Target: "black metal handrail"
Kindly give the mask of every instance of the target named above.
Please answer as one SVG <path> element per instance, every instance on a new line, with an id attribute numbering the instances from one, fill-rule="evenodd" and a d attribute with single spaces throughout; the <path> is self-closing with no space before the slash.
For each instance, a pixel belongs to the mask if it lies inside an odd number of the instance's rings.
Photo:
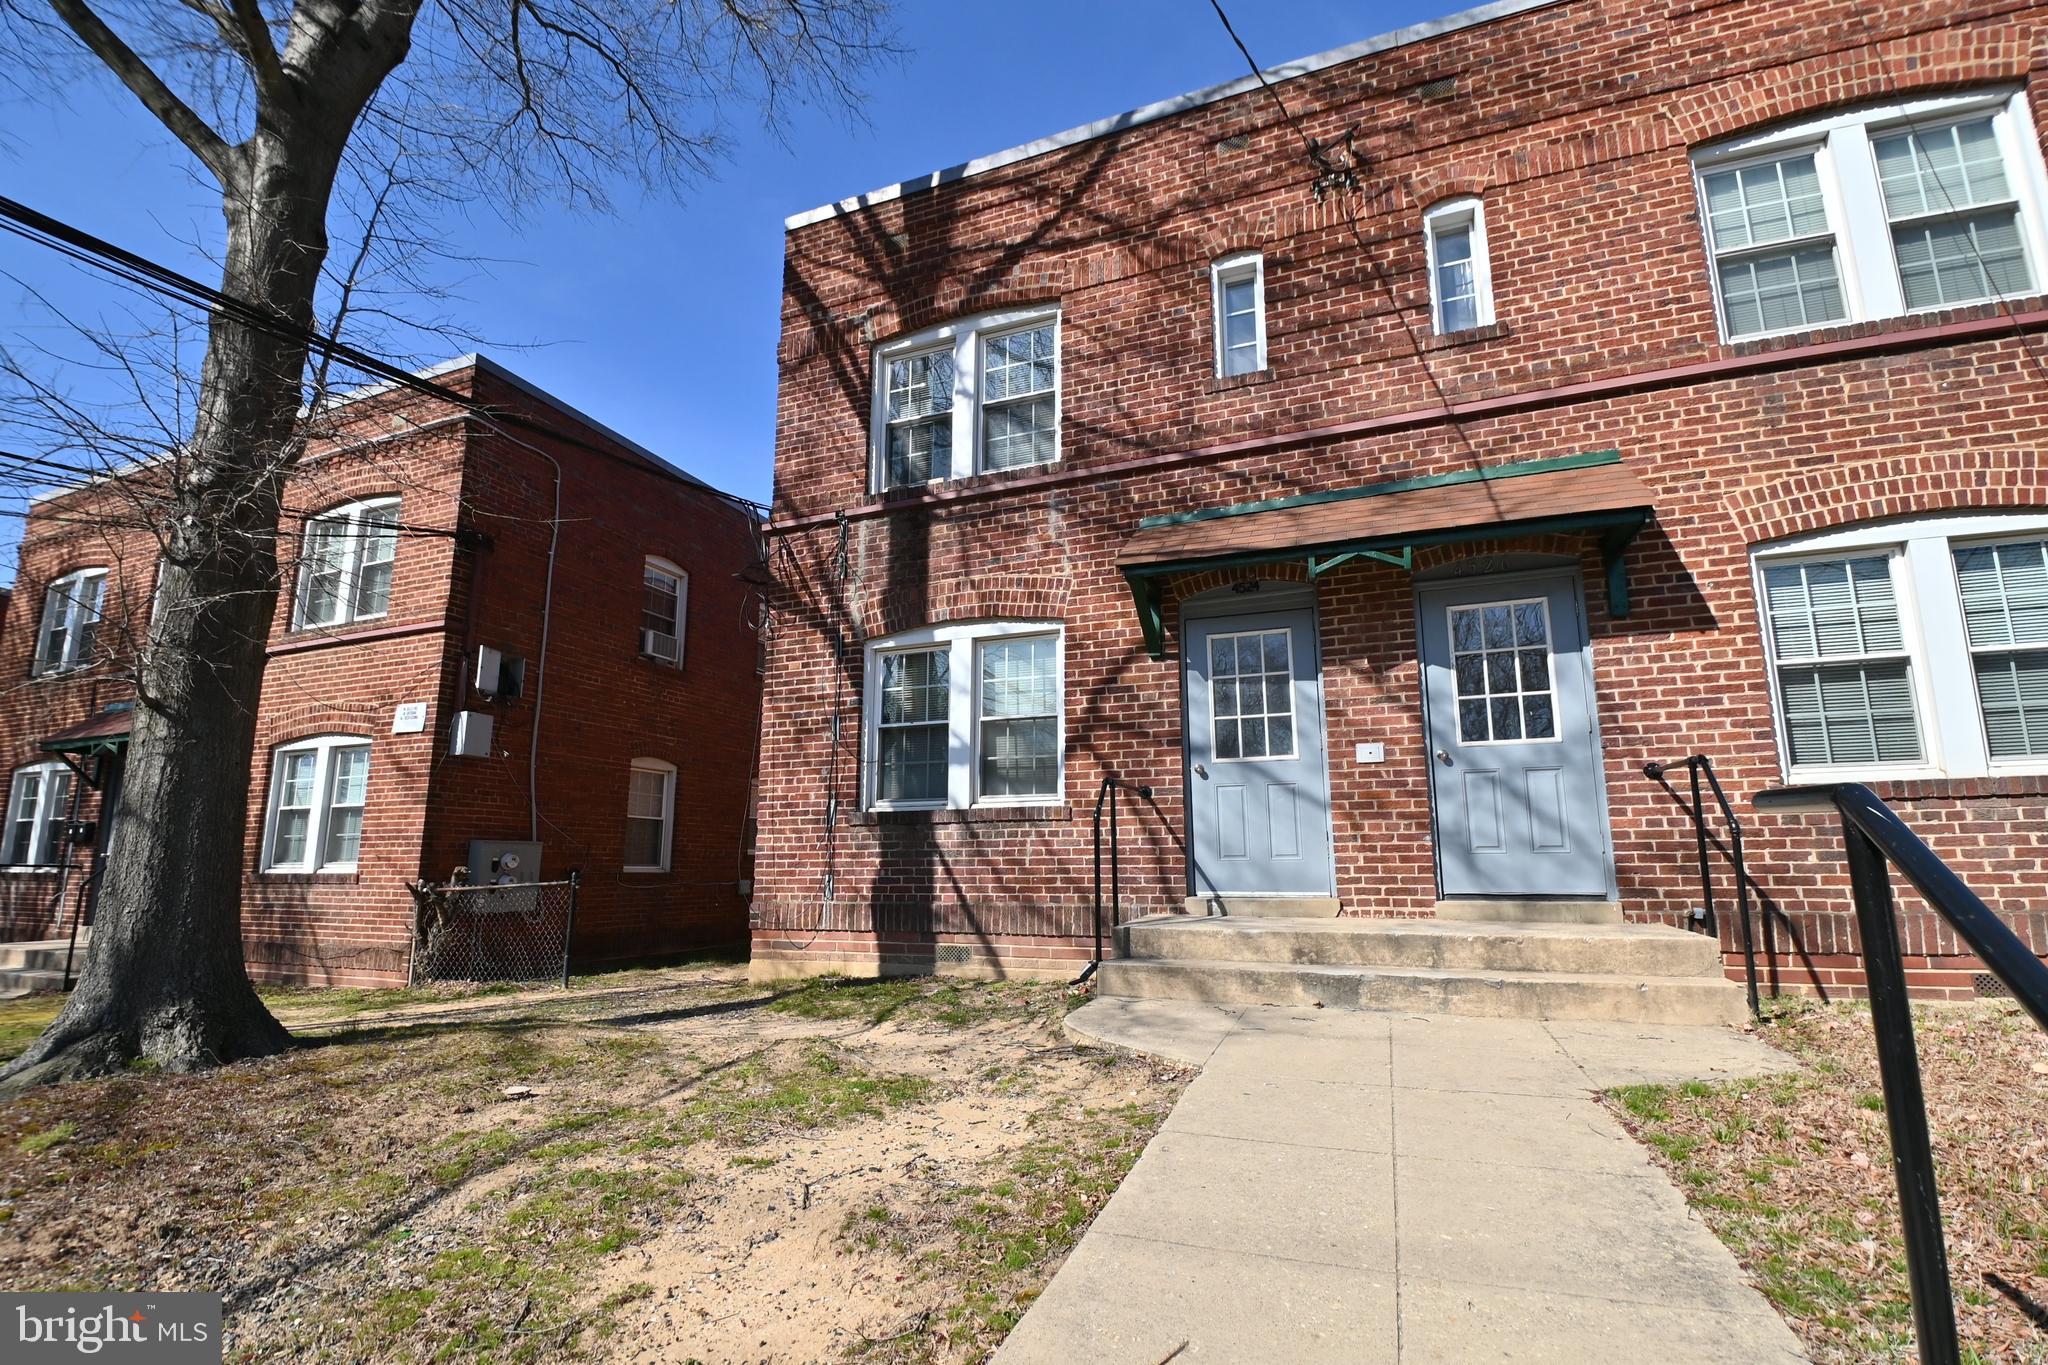
<path id="1" fill-rule="evenodd" d="M 1761 810 L 1807 809 L 1829 805 L 1839 812 L 1863 957 L 1900 1204 L 1916 1334 L 1921 1365 L 1960 1365 L 1961 1359 L 1930 1139 L 1889 870 L 1894 865 L 2042 1028 L 2048 1031 L 2048 966 L 1867 786 L 1853 783 L 1766 791 L 1754 798 Z"/>
<path id="2" fill-rule="evenodd" d="M 1075 980 L 1076 985 L 1086 982 L 1100 967 L 1103 956 L 1103 814 L 1107 804 L 1109 832 L 1111 931 L 1120 924 L 1120 875 L 1116 792 L 1120 789 L 1132 791 L 1142 799 L 1150 800 L 1153 794 L 1151 786 L 1135 785 L 1114 776 L 1105 776 L 1100 785 L 1093 815 L 1094 885 L 1093 920 L 1093 955 L 1090 963 Z"/>
<path id="3" fill-rule="evenodd" d="M 1679 767 L 1689 771 L 1691 803 L 1689 811 L 1694 822 L 1703 899 L 1704 923 L 1719 938 L 1709 834 L 1702 797 L 1702 777 L 1719 806 L 1728 830 L 1726 853 L 1734 873 L 1739 909 L 1741 940 L 1744 956 L 1748 1003 L 1753 1017 L 1761 1015 L 1750 893 L 1751 882 L 1746 871 L 1742 829 L 1708 756 L 1698 753 L 1670 764 L 1645 763 L 1643 773 L 1673 791 L 1665 776 Z"/>

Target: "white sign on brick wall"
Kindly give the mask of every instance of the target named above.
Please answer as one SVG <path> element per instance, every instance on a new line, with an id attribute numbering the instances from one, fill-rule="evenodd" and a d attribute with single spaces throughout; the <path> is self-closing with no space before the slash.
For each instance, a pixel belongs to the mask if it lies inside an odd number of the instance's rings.
<path id="1" fill-rule="evenodd" d="M 394 710 L 391 730 L 392 734 L 407 734 L 423 732 L 426 724 L 427 704 L 423 702 L 410 702 L 398 705 Z"/>

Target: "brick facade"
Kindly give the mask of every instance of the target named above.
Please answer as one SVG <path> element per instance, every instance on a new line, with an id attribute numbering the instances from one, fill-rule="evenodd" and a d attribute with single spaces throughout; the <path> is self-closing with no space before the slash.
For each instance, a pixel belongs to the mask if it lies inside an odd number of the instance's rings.
<path id="1" fill-rule="evenodd" d="M 1177 909 L 1189 890 L 1177 602 L 1236 579 L 1302 580 L 1292 564 L 1190 576 L 1167 587 L 1168 658 L 1149 658 L 1115 556 L 1142 517 L 1611 448 L 1653 493 L 1654 521 L 1626 553 L 1634 610 L 1612 615 L 1591 537 L 1510 538 L 1424 552 L 1414 569 L 1542 553 L 1582 566 L 1618 895 L 1630 919 L 1683 923 L 1699 899 L 1690 820 L 1642 770 L 1645 762 L 1708 753 L 1741 809 L 1785 984 L 1854 990 L 1859 979 L 1838 838 L 1822 816 L 1759 815 L 1747 797 L 1783 782 L 1749 552 L 1757 544 L 1824 527 L 1951 509 L 2048 509 L 2048 298 L 2036 297 L 1738 343 L 1720 340 L 1690 156 L 1700 143 L 1837 106 L 1999 86 L 2024 87 L 2038 128 L 2048 113 L 2048 6 L 1990 3 L 1644 5 L 1640 0 L 1565 0 L 1379 50 L 1278 84 L 1308 134 L 1332 142 L 1356 127 L 1361 188 L 1317 200 L 1297 135 L 1255 88 L 952 180 L 795 223 L 788 235 L 772 565 L 777 584 L 763 725 L 760 878 L 752 908 L 757 971 L 898 968 L 1071 972 L 1089 955 L 1092 801 L 1105 773 L 1153 787 L 1152 803 L 1125 806 L 1122 872 L 1127 914 Z M 993 618 L 1054 619 L 1066 626 L 1064 804 L 1029 811 L 861 812 L 862 640 L 916 625 Z M 1429 915 L 1437 897 L 1411 573 L 1356 559 L 1316 579 L 1338 894 L 1347 914 Z M 987 309 L 1056 303 L 1061 311 L 1060 461 L 881 498 L 868 485 L 872 347 L 907 332 Z M 1877 784 L 1882 793 L 2039 952 L 2048 949 L 2048 775 Z M 1484 198 L 1497 322 L 1450 337 L 1432 336 L 1421 214 L 1452 193 Z M 1263 251 L 1269 367 L 1234 379 L 1214 374 L 1208 270 L 1220 255 Z M 1967 996 L 1972 968 L 1949 933 L 1908 898 L 1903 911 L 1917 990 Z M 1384 741 L 1385 763 L 1352 764 L 1353 742 Z"/>
<path id="2" fill-rule="evenodd" d="M 346 400 L 287 486 L 279 609 L 270 640 L 252 773 L 243 912 L 248 967 L 257 978 L 323 984 L 403 983 L 414 907 L 407 882 L 446 879 L 467 860 L 470 839 L 540 840 L 544 878 L 583 873 L 573 956 L 587 964 L 738 945 L 743 939 L 751 774 L 759 691 L 759 540 L 753 513 L 656 460 L 485 359 L 437 371 L 437 379 L 508 420 L 479 423 L 443 401 L 397 389 Z M 122 480 L 39 500 L 26 527 L 16 588 L 23 607 L 0 636 L 0 755 L 9 769 L 43 759 L 41 739 L 134 695 L 125 673 L 152 591 L 158 543 L 127 511 Z M 290 874 L 261 870 L 264 823 L 276 746 L 330 733 L 368 737 L 372 758 L 359 861 L 355 871 Z M 388 610 L 378 619 L 330 628 L 292 628 L 299 526 L 306 516 L 364 498 L 398 496 L 401 524 Z M 44 588 L 53 577 L 84 565 L 112 565 L 97 660 L 88 668 L 41 678 L 29 676 Z M 676 766 L 672 857 L 668 873 L 623 873 L 627 773 L 636 757 Z M 651 554 L 690 574 L 681 667 L 641 656 L 642 564 Z M 5 871 L 0 932 L 17 939 L 64 929 L 55 872 Z M 501 702 L 474 689 L 474 659 L 482 645 L 528 661 L 522 696 Z M 449 754 L 451 719 L 464 708 L 490 713 L 495 730 L 488 758 Z M 90 879 L 91 851 L 80 849 L 62 890 L 63 914 L 74 914 Z M 395 709 L 424 703 L 425 725 L 415 733 L 394 733 Z M 81 815 L 97 819 L 97 794 L 86 790 Z M 559 541 L 549 550 L 560 478 Z"/>

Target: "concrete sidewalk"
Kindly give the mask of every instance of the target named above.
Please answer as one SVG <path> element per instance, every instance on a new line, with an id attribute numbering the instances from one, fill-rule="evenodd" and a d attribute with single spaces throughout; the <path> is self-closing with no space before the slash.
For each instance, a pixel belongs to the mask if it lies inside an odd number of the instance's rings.
<path id="1" fill-rule="evenodd" d="M 1792 1362 L 1806 1359 L 1793 1335 L 1645 1152 L 1591 1097 L 1609 1085 L 1759 1074 L 1793 1065 L 1774 1049 L 1727 1029 L 1503 1020 L 1099 999 L 1069 1017 L 1071 1033 L 1204 1067 L 1160 1132 L 1047 1290 L 996 1354 L 997 1365 L 1159 1365 L 1166 1360 L 1317 1365 L 1321 1362 Z"/>

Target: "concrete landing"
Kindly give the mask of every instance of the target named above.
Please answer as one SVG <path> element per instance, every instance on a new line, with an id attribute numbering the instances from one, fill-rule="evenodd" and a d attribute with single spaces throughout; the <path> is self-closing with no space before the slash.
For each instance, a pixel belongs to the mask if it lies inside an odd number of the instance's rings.
<path id="1" fill-rule="evenodd" d="M 1804 1361 L 1796 1339 L 1645 1153 L 1592 1097 L 1615 1084 L 1759 1074 L 1794 1064 L 1754 1039 L 1723 1028 L 1464 1018 L 1104 998 L 1068 1016 L 1070 1034 L 1203 1067 L 1114 1198 L 995 1357 L 997 1365 L 1158 1365 L 1162 1360 L 1317 1365 L 1323 1362 L 1652 1361 L 1665 1365 Z"/>

